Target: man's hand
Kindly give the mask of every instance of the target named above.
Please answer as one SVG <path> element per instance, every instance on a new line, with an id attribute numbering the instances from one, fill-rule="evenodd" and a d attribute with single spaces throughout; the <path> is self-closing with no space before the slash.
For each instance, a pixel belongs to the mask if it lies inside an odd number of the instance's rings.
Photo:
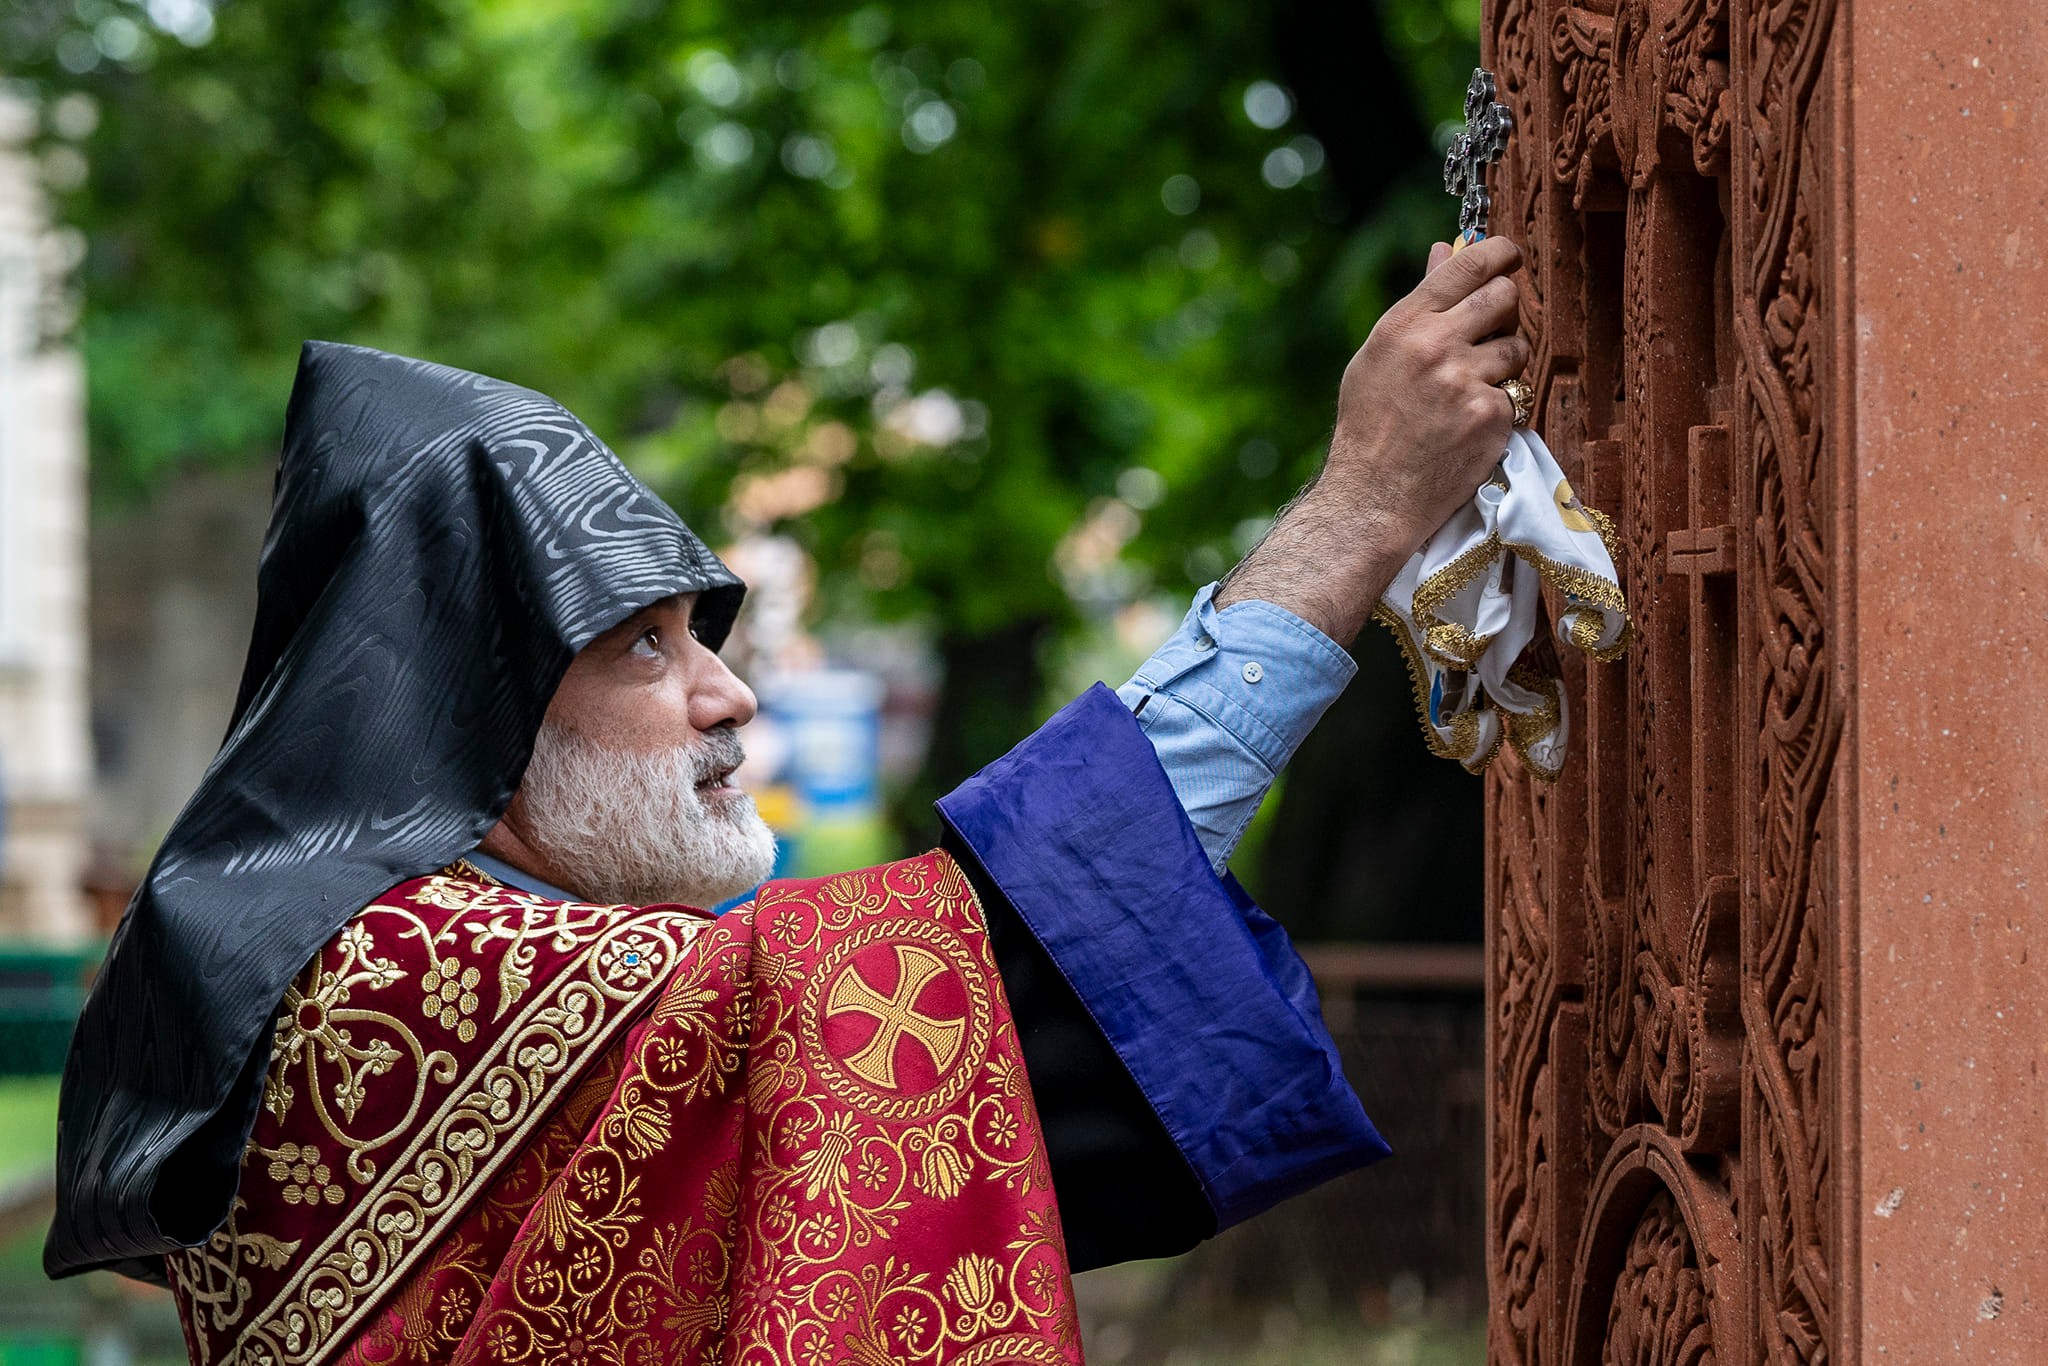
<path id="1" fill-rule="evenodd" d="M 1436 244 L 1422 284 L 1386 312 L 1345 369 L 1331 448 L 1321 475 L 1278 517 L 1271 532 L 1218 589 L 1216 605 L 1257 598 L 1285 606 L 1343 645 L 1354 639 L 1389 581 L 1424 539 L 1473 494 L 1505 450 L 1514 407 L 1498 383 L 1520 374 L 1531 356 L 1529 344 L 1513 332 L 1519 294 L 1511 275 L 1522 263 L 1521 249 L 1507 239 L 1492 236 L 1452 256 L 1448 244 Z"/>

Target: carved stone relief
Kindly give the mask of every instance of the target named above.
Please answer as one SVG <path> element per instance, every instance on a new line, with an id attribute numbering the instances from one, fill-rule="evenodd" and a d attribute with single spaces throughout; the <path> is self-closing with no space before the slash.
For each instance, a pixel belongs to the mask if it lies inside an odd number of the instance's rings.
<path id="1" fill-rule="evenodd" d="M 1493 183 L 1497 225 L 1528 247 L 1523 310 L 1543 435 L 1589 502 L 1619 511 L 1626 582 L 1641 642 L 1620 665 L 1568 668 L 1580 753 L 1549 788 L 1500 763 L 1488 777 L 1491 1358 L 1503 1364 L 1824 1362 L 1833 1352 L 1835 1017 L 1832 776 L 1845 708 L 1829 664 L 1834 486 L 1826 414 L 1830 303 L 1817 257 L 1832 213 L 1832 0 L 1490 0 L 1485 55 L 1518 128 Z"/>

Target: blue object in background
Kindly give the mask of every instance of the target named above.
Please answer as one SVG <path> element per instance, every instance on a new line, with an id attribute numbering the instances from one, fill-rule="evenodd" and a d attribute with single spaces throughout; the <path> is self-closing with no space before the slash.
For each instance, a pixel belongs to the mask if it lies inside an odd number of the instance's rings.
<path id="1" fill-rule="evenodd" d="M 841 668 L 776 675 L 761 685 L 761 704 L 788 736 L 789 755 L 783 779 L 794 787 L 810 821 L 871 814 L 879 808 L 881 706 L 884 690 L 881 680 L 869 673 Z"/>
<path id="2" fill-rule="evenodd" d="M 795 845 L 792 839 L 778 831 L 775 861 L 767 882 L 790 876 Z M 722 915 L 753 900 L 760 890 L 760 884 L 711 908 L 714 915 Z"/>

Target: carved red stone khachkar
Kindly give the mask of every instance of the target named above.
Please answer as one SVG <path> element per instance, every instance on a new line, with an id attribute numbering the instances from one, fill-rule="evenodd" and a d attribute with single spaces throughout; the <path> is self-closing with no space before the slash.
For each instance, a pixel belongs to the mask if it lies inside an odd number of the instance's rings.
<path id="1" fill-rule="evenodd" d="M 1488 776 L 1489 1354 L 1497 1366 L 1896 1366 L 1924 1362 L 2035 1366 L 2048 1359 L 2048 1018 L 2040 1006 L 2048 948 L 2048 499 L 2048 254 L 2039 250 L 2040 178 L 2027 172 L 2048 132 L 2038 75 L 2038 8 L 1892 0 L 1488 0 L 1483 52 L 1516 130 L 1492 183 L 1493 227 L 1527 246 L 1522 328 L 1533 341 L 1537 425 L 1581 496 L 1616 515 L 1637 644 L 1617 666 L 1564 665 L 1578 736 L 1560 782 L 1546 788 L 1502 762 Z"/>
<path id="2" fill-rule="evenodd" d="M 1522 325 L 1536 347 L 1537 424 L 1586 501 L 1620 514 L 1624 584 L 1641 634 L 1625 662 L 1603 669 L 1565 664 L 1584 739 L 1559 784 L 1544 788 L 1508 765 L 1489 775 L 1492 1359 L 1500 1363 L 1776 1363 L 1826 1360 L 1835 1335 L 1834 998 L 1831 876 L 1843 707 L 1828 661 L 1835 631 L 1834 446 L 1826 419 L 1829 334 L 1814 249 L 1831 234 L 1831 0 L 1494 1 L 1484 54 L 1518 129 L 1494 181 L 1494 227 L 1529 246 Z"/>

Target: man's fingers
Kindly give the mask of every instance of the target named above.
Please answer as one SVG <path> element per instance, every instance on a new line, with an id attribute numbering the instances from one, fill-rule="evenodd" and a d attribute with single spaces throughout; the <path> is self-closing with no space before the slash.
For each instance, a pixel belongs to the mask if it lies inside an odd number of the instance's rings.
<path id="1" fill-rule="evenodd" d="M 1496 385 L 1505 380 L 1523 374 L 1531 358 L 1531 344 L 1520 335 L 1510 335 L 1482 343 L 1474 348 L 1476 374 L 1487 383 Z"/>
<path id="2" fill-rule="evenodd" d="M 1519 292 L 1513 280 L 1506 276 L 1494 276 L 1446 312 L 1446 316 L 1455 326 L 1457 333 L 1465 339 L 1475 343 L 1511 328 L 1517 319 Z"/>
<path id="3" fill-rule="evenodd" d="M 1510 274 L 1520 266 L 1522 259 L 1521 249 L 1505 237 L 1488 237 L 1460 251 L 1430 272 L 1412 296 L 1424 307 L 1440 313 L 1453 307 L 1491 279 Z"/>
<path id="4" fill-rule="evenodd" d="M 1451 258 L 1451 245 L 1447 242 L 1437 242 L 1432 244 L 1428 257 L 1425 273 L 1425 277 L 1435 272 L 1440 266 Z"/>

